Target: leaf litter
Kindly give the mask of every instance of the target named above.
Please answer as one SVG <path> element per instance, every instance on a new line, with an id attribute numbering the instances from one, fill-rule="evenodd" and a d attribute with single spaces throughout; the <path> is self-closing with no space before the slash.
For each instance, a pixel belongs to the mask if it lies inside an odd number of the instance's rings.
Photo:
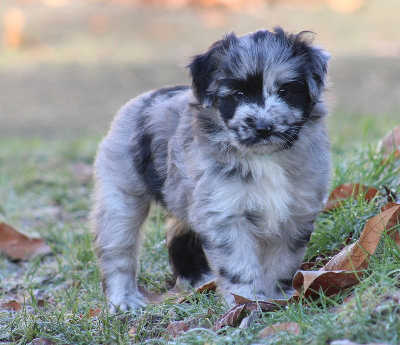
<path id="1" fill-rule="evenodd" d="M 31 260 L 40 255 L 46 255 L 52 252 L 51 248 L 45 243 L 45 240 L 38 237 L 33 237 L 28 235 L 6 223 L 0 221 L 0 252 L 8 256 L 14 260 Z"/>

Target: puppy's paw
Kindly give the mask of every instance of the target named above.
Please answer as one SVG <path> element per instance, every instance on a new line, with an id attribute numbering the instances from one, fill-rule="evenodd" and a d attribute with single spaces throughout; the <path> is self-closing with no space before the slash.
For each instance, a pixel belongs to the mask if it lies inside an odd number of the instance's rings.
<path id="1" fill-rule="evenodd" d="M 137 292 L 135 293 L 119 295 L 113 295 L 108 298 L 108 308 L 110 313 L 114 314 L 119 312 L 123 312 L 130 311 L 134 312 L 141 308 L 145 308 L 146 304 L 141 297 L 140 293 Z"/>

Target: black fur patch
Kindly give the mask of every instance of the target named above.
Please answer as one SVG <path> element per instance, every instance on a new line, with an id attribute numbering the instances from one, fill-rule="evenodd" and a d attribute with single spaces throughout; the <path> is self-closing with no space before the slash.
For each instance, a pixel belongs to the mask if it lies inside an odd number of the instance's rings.
<path id="1" fill-rule="evenodd" d="M 288 104 L 289 106 L 300 109 L 304 112 L 308 110 L 311 103 L 311 99 L 307 85 L 305 81 L 294 81 L 281 85 L 278 91 L 278 96 Z"/>
<path id="2" fill-rule="evenodd" d="M 279 278 L 277 284 L 277 291 L 286 291 L 291 289 L 292 288 L 292 284 L 293 278 Z"/>
<path id="3" fill-rule="evenodd" d="M 139 125 L 142 131 L 138 141 L 138 148 L 135 145 L 133 154 L 134 160 L 134 164 L 137 170 L 143 179 L 144 182 L 150 195 L 154 197 L 157 202 L 164 204 L 163 197 L 161 192 L 165 182 L 165 178 L 161 177 L 156 170 L 154 164 L 152 153 L 152 142 L 153 138 L 150 134 L 146 132 L 145 121 L 144 118 Z M 152 100 L 150 98 L 149 102 Z"/>
<path id="4" fill-rule="evenodd" d="M 241 279 L 240 275 L 236 274 L 232 274 L 228 272 L 227 271 L 225 268 L 220 268 L 219 271 L 220 276 L 221 276 L 227 279 L 233 284 L 239 284 L 243 283 Z"/>
<path id="5" fill-rule="evenodd" d="M 224 97 L 220 97 L 218 100 L 218 107 L 221 115 L 224 121 L 226 122 L 234 116 L 237 108 L 239 104 L 238 100 L 232 95 L 230 96 Z"/>
<path id="6" fill-rule="evenodd" d="M 262 222 L 263 222 L 263 218 L 261 214 L 254 212 L 246 211 L 244 214 L 245 218 L 254 225 L 254 226 L 259 227 Z"/>
<path id="7" fill-rule="evenodd" d="M 172 238 L 168 248 L 170 262 L 175 276 L 180 276 L 188 280 L 193 287 L 202 275 L 211 272 L 203 249 L 201 240 L 199 238 L 192 230 L 178 235 Z"/>
<path id="8" fill-rule="evenodd" d="M 219 67 L 219 56 L 223 50 L 228 50 L 230 46 L 236 42 L 237 38 L 235 34 L 231 33 L 213 44 L 206 53 L 195 56 L 190 64 L 188 65 L 192 79 L 194 92 L 200 103 L 208 106 L 212 105 L 215 95 L 210 93 L 207 89 L 209 88 L 214 77 L 215 70 Z"/>
<path id="9" fill-rule="evenodd" d="M 288 246 L 291 251 L 295 253 L 297 253 L 302 250 L 308 245 L 314 227 L 312 222 L 306 227 L 305 227 L 299 235 L 294 239 L 288 242 Z"/>
<path id="10" fill-rule="evenodd" d="M 163 96 L 165 95 L 169 98 L 170 98 L 180 91 L 185 91 L 189 89 L 189 86 L 187 85 L 177 85 L 175 86 L 165 87 L 154 91 L 151 95 L 152 99 L 154 99 L 159 96 Z"/>
<path id="11" fill-rule="evenodd" d="M 215 134 L 219 133 L 223 131 L 223 127 L 219 124 L 214 121 L 208 114 L 204 114 L 204 110 L 202 110 L 198 112 L 197 117 L 197 123 L 196 123 L 203 132 L 209 134 Z"/>

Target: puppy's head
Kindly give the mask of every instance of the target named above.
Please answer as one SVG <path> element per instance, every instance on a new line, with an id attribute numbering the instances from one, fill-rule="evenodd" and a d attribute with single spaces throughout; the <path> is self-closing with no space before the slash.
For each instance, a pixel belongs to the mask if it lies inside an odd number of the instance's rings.
<path id="1" fill-rule="evenodd" d="M 189 67 L 193 83 L 192 88 L 197 99 L 203 107 L 213 107 L 217 110 L 223 126 L 228 132 L 233 144 L 240 149 L 275 151 L 292 147 L 305 123 L 322 115 L 316 106 L 320 101 L 325 84 L 329 55 L 322 49 L 312 46 L 307 31 L 296 35 L 287 33 L 278 27 L 272 32 L 263 30 L 238 37 L 233 33 L 214 43 L 206 53 L 194 57 Z"/>

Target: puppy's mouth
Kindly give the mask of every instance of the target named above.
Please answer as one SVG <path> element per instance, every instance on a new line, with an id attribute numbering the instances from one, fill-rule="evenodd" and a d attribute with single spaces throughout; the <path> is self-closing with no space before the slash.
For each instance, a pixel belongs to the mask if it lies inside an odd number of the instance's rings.
<path id="1" fill-rule="evenodd" d="M 299 133 L 299 129 L 289 129 L 284 132 L 275 132 L 277 131 L 272 132 L 267 135 L 255 135 L 250 137 L 244 138 L 240 138 L 239 141 L 240 144 L 247 147 L 261 147 L 263 146 L 268 147 L 272 146 L 277 147 L 282 150 L 288 149 L 292 147 L 298 138 Z"/>

